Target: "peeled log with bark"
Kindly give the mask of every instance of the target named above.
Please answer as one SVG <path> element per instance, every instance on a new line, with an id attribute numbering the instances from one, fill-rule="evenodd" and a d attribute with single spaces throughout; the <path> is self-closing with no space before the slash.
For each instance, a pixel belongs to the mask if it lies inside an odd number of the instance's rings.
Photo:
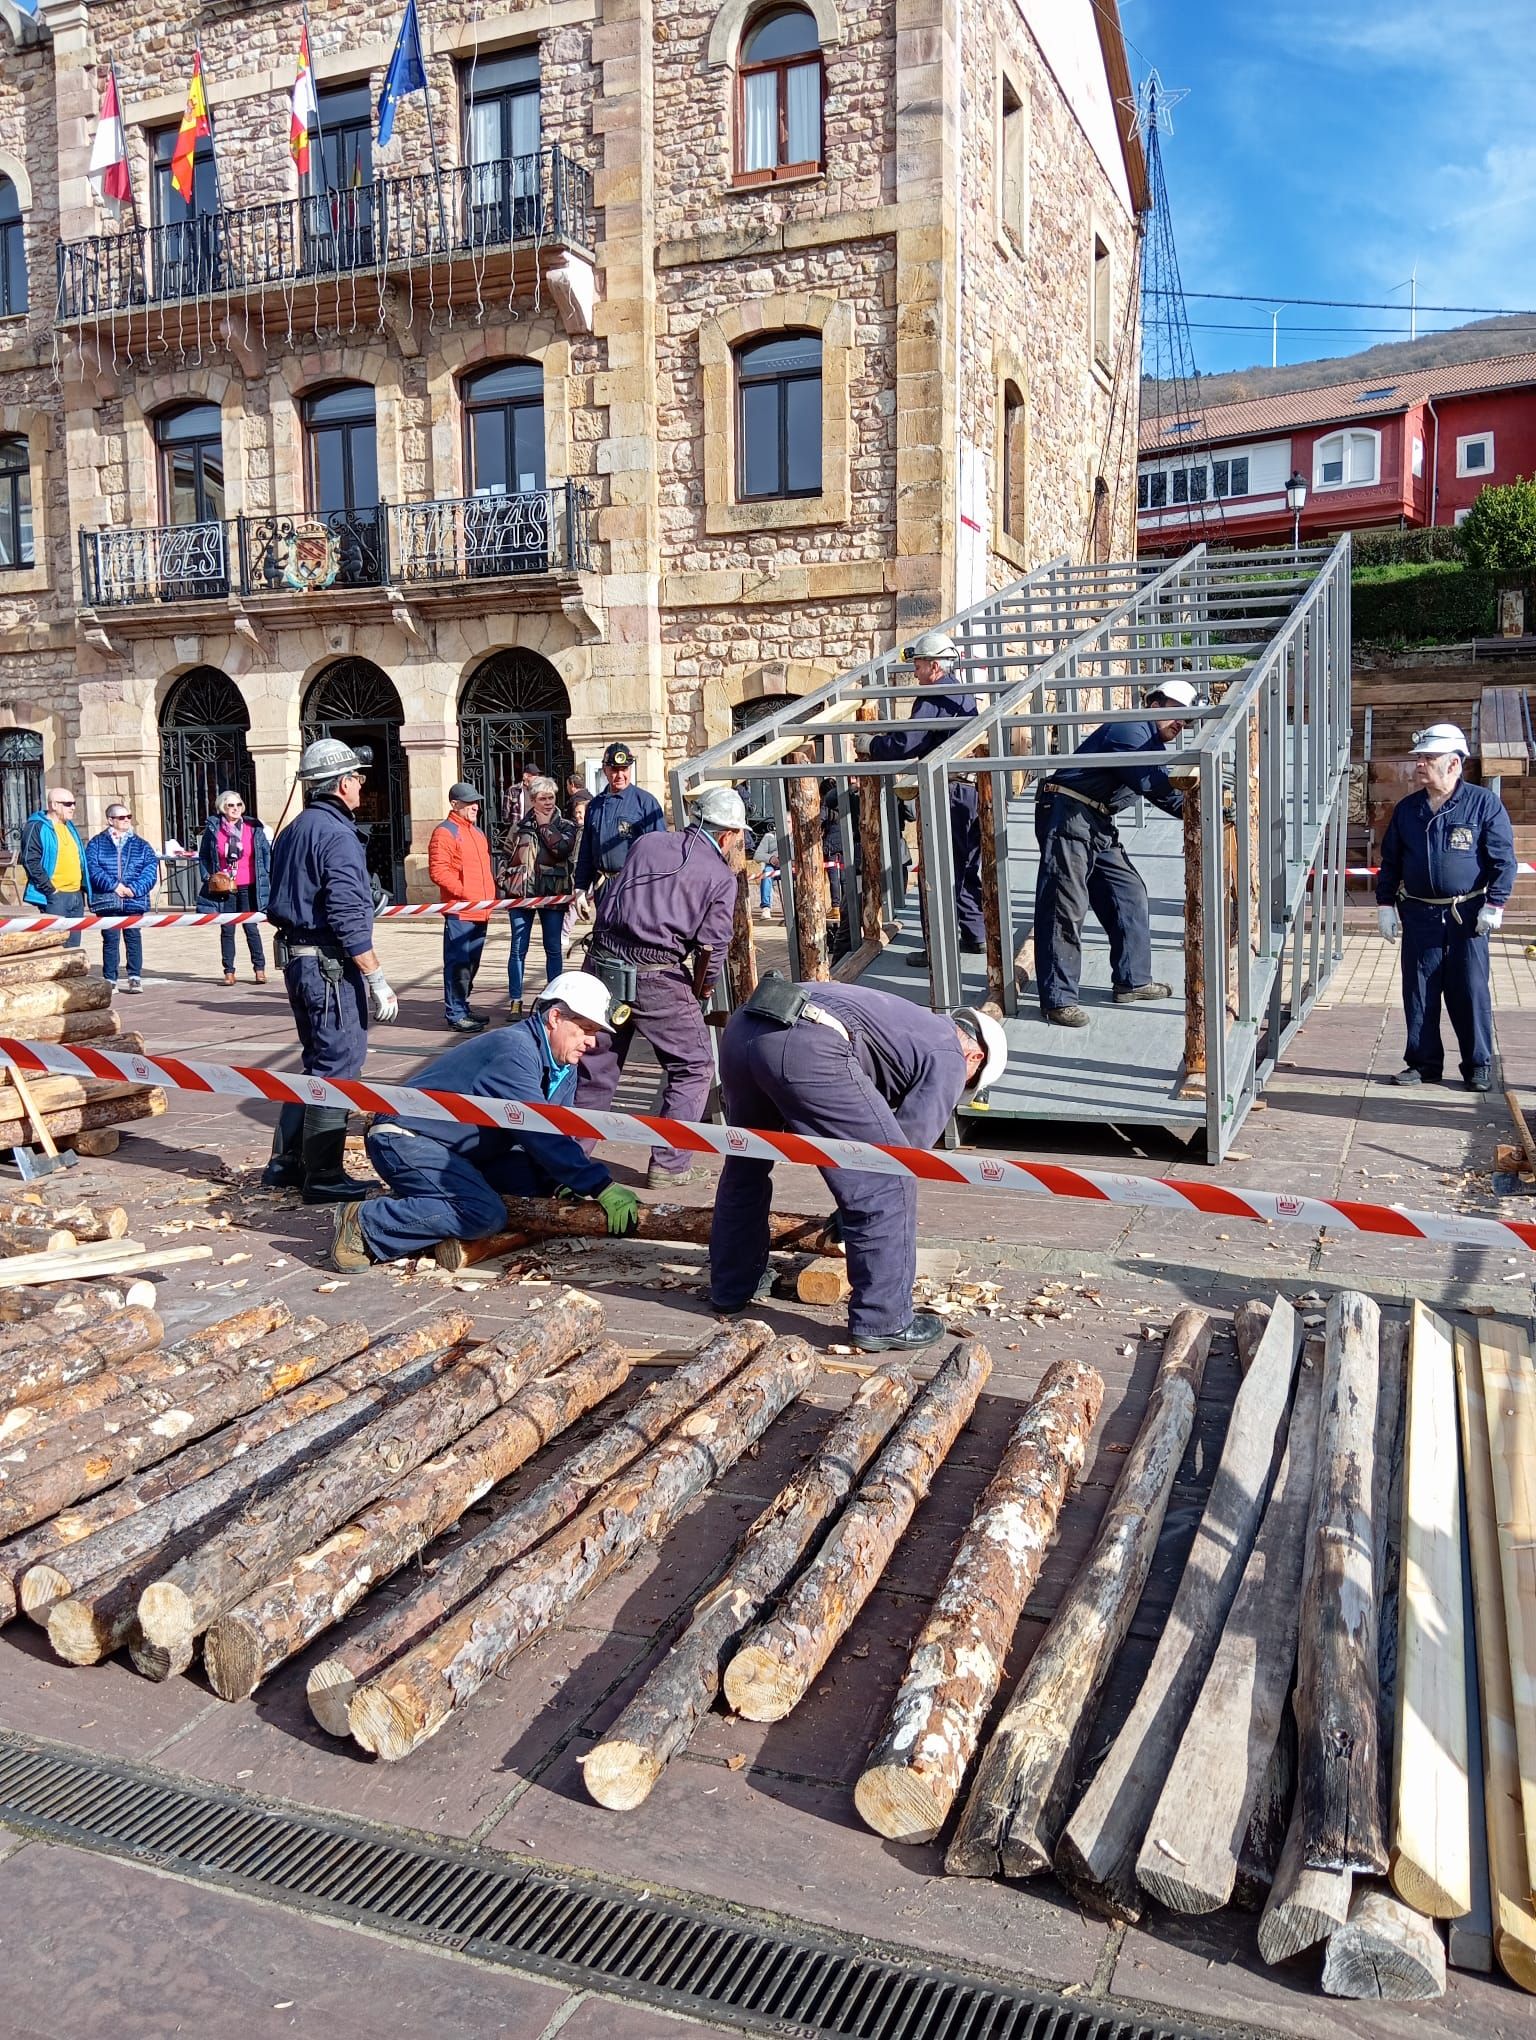
<path id="1" fill-rule="evenodd" d="M 883 1450 L 812 1563 L 793 1586 L 781 1609 L 737 1650 L 726 1669 L 724 1683 L 728 1705 L 750 1720 L 782 1720 L 802 1699 L 872 1591 L 934 1476 L 970 1417 L 991 1371 L 991 1357 L 978 1341 L 968 1340 L 958 1344 L 911 1408 L 898 1433 Z"/>
<path id="2" fill-rule="evenodd" d="M 58 1430 L 144 1387 L 171 1380 L 186 1370 L 183 1362 L 164 1350 L 137 1355 L 115 1368 L 50 1393 L 32 1402 L 15 1405 L 0 1418 L 0 1451 L 18 1439 L 40 1451 Z"/>
<path id="3" fill-rule="evenodd" d="M 23 1028 L 9 1028 L 4 1031 L 21 1034 L 28 1040 L 43 1043 L 72 1043 L 88 1040 L 101 1040 L 122 1035 L 120 1016 L 115 1008 L 110 1006 L 98 1010 L 29 1016 Z M 142 1052 L 142 1040 L 136 1050 L 128 1051 L 125 1037 L 114 1046 L 124 1052 Z"/>
<path id="4" fill-rule="evenodd" d="M 785 781 L 786 809 L 789 826 L 798 977 L 802 981 L 827 981 L 830 975 L 827 923 L 829 894 L 822 843 L 820 790 L 815 776 Z"/>
<path id="5" fill-rule="evenodd" d="M 1102 1376 L 1079 1361 L 1059 1360 L 1050 1367 L 1013 1432 L 964 1536 L 927 1622 L 919 1635 L 883 1731 L 855 1787 L 855 1805 L 868 1826 L 890 1839 L 918 1843 L 933 1839 L 949 1815 L 997 1690 L 1018 1620 L 1054 1539 L 1061 1507 L 1081 1471 L 1103 1396 Z"/>
<path id="6" fill-rule="evenodd" d="M 1136 1857 L 1177 1746 L 1215 1652 L 1261 1518 L 1283 1440 L 1300 1335 L 1291 1306 L 1277 1298 L 1259 1350 L 1235 1397 L 1220 1461 L 1160 1642 L 1133 1709 L 1067 1824 L 1055 1853 L 1055 1870 L 1086 1910 L 1102 1918 L 1136 1920 L 1144 1904 L 1135 1874 Z"/>
<path id="7" fill-rule="evenodd" d="M 99 1323 L 64 1332 L 47 1318 L 37 1319 L 8 1333 L 0 1342 L 0 1406 L 32 1403 L 160 1346 L 164 1331 L 163 1323 L 153 1310 L 136 1307 L 120 1311 Z M 11 1475 L 10 1468 L 0 1468 L 0 1494 Z"/>
<path id="8" fill-rule="evenodd" d="M 1142 1888 L 1170 1909 L 1187 1914 L 1211 1913 L 1232 1897 L 1251 1811 L 1275 1750 L 1296 1654 L 1297 1614 L 1316 1457 L 1321 1384 L 1320 1364 L 1302 1363 L 1289 1425 L 1285 1456 L 1212 1663 L 1149 1824 L 1135 1869 Z"/>
<path id="9" fill-rule="evenodd" d="M 401 1342 L 387 1341 L 282 1401 L 291 1404 L 291 1423 L 197 1480 L 178 1486 L 138 1513 L 29 1567 L 20 1581 L 23 1610 L 46 1628 L 57 1654 L 72 1664 L 93 1664 L 135 1638 L 138 1601 L 145 1587 L 252 1501 L 272 1492 L 321 1453 L 344 1441 L 445 1369 L 442 1350 L 418 1352 L 419 1338 L 407 1334 Z"/>
<path id="10" fill-rule="evenodd" d="M 725 1578 L 696 1607 L 688 1628 L 606 1735 L 582 1760 L 586 1788 L 599 1805 L 629 1811 L 643 1802 L 672 1757 L 688 1743 L 698 1723 L 719 1694 L 723 1656 L 783 1586 L 826 1522 L 841 1508 L 856 1479 L 914 1399 L 918 1384 L 909 1370 L 893 1367 L 873 1374 L 860 1384 L 847 1410 L 836 1420 L 813 1459 L 784 1487 L 748 1531 Z"/>
<path id="11" fill-rule="evenodd" d="M 0 958 L 7 959 L 23 956 L 39 955 L 51 951 L 62 951 L 71 931 L 49 929 L 0 933 Z M 17 911 L 16 918 L 32 914 L 36 909 L 29 906 Z"/>
<path id="12" fill-rule="evenodd" d="M 460 1604 L 593 1498 L 607 1481 L 637 1459 L 697 1404 L 770 1343 L 773 1332 L 760 1321 L 740 1320 L 706 1340 L 692 1360 L 646 1390 L 626 1413 L 576 1452 L 550 1477 L 441 1561 L 410 1596 L 385 1609 L 310 1673 L 306 1691 L 313 1718 L 331 1735 L 349 1734 L 348 1710 L 354 1691 L 436 1628 Z"/>
<path id="13" fill-rule="evenodd" d="M 56 1318 L 55 1330 L 68 1330 L 100 1321 L 127 1305 L 154 1304 L 155 1288 L 149 1281 L 120 1279 L 116 1282 L 98 1281 L 62 1281 L 39 1288 L 0 1289 L 0 1353 L 12 1327 L 41 1317 Z"/>
<path id="14" fill-rule="evenodd" d="M 113 989 L 105 980 L 88 977 L 0 987 L 0 1033 L 24 1035 L 26 1030 L 20 1023 L 34 1017 L 88 1012 L 111 1006 Z"/>
<path id="15" fill-rule="evenodd" d="M 1308 1578 L 1301 1609 L 1296 1700 L 1298 1735 L 1298 1799 L 1303 1858 L 1310 1867 L 1382 1874 L 1388 1866 L 1377 1779 L 1377 1610 L 1373 1545 L 1373 1473 L 1379 1361 L 1379 1310 L 1362 1294 L 1341 1291 L 1329 1304 L 1318 1468 L 1309 1531 Z"/>
<path id="16" fill-rule="evenodd" d="M 1241 1372 L 1246 1374 L 1261 1340 L 1270 1316 L 1270 1305 L 1251 1298 L 1239 1305 L 1234 1313 L 1234 1330 Z"/>
<path id="17" fill-rule="evenodd" d="M 1372 1883 L 1356 1888 L 1346 1923 L 1332 1932 L 1324 1955 L 1322 1989 L 1332 1996 L 1402 2002 L 1427 2001 L 1443 1996 L 1446 1988 L 1445 1947 L 1433 1922 L 1396 1899 L 1384 1886 Z"/>
<path id="18" fill-rule="evenodd" d="M 314 1347 L 299 1347 L 287 1352 L 258 1351 L 235 1373 L 215 1359 L 181 1377 L 183 1402 L 80 1453 L 48 1461 L 12 1490 L 0 1494 L 0 1538 L 10 1538 L 158 1462 L 310 1379 L 323 1363 Z"/>
<path id="19" fill-rule="evenodd" d="M 0 1223 L 0 1253 L 8 1255 L 50 1252 L 61 1252 L 78 1244 L 77 1237 L 72 1230 L 61 1227 L 45 1228 L 33 1226 L 24 1227 Z"/>
<path id="20" fill-rule="evenodd" d="M 89 971 L 89 960 L 83 949 L 72 951 L 60 950 L 50 954 L 38 954 L 31 957 L 7 957 L 0 953 L 0 987 L 23 986 L 86 977 Z"/>
<path id="21" fill-rule="evenodd" d="M 127 1234 L 128 1216 L 124 1206 L 104 1207 L 99 1213 L 84 1204 L 63 1209 L 46 1210 L 42 1206 L 19 1204 L 0 1208 L 0 1223 L 10 1227 L 44 1231 L 53 1226 L 67 1227 L 78 1241 L 93 1241 L 124 1238 Z"/>
<path id="22" fill-rule="evenodd" d="M 457 1268 L 549 1238 L 608 1238 L 607 1219 L 600 1206 L 590 1201 L 568 1202 L 549 1199 L 506 1197 L 507 1230 L 479 1241 L 444 1241 L 435 1252 L 440 1266 Z M 713 1208 L 671 1203 L 648 1203 L 641 1201 L 637 1230 L 629 1238 L 708 1245 Z M 833 1254 L 839 1252 L 840 1236 L 831 1217 L 775 1212 L 769 1218 L 770 1250 Z"/>
<path id="23" fill-rule="evenodd" d="M 348 1711 L 352 1733 L 364 1749 L 396 1761 L 424 1742 L 531 1641 L 561 1625 L 572 1607 L 626 1564 L 640 1548 L 661 1542 L 691 1503 L 723 1475 L 815 1377 L 816 1358 L 805 1341 L 787 1337 L 774 1342 L 677 1425 L 677 1429 L 605 1487 L 594 1502 L 499 1577 L 438 1631 L 354 1695 Z"/>
<path id="24" fill-rule="evenodd" d="M 1141 1598 L 1178 1468 L 1191 1433 L 1211 1337 L 1211 1324 L 1205 1312 L 1186 1308 L 1175 1318 L 1167 1334 L 1142 1426 L 1112 1496 L 1094 1546 L 1036 1651 L 989 1744 L 946 1858 L 946 1870 L 956 1875 L 1029 1877 L 1049 1869 L 1084 1746 L 1093 1726 L 1101 1693 Z"/>
<path id="25" fill-rule="evenodd" d="M 256 1500 L 142 1593 L 138 1613 L 141 1641 L 180 1670 L 190 1661 L 195 1644 L 213 1618 L 271 1578 L 286 1559 L 307 1550 L 514 1395 L 533 1374 L 554 1367 L 602 1331 L 602 1307 L 592 1296 L 571 1292 L 494 1343 L 479 1348 L 388 1411 L 387 1420 L 371 1423 L 286 1483 L 276 1494 Z"/>
<path id="26" fill-rule="evenodd" d="M 125 1083 L 89 1083 L 90 1102 L 61 1109 L 43 1109 L 44 1124 L 56 1142 L 78 1135 L 151 1117 L 163 1116 L 167 1109 L 167 1096 L 164 1090 Z M 30 1144 L 33 1137 L 30 1118 L 0 1119 L 0 1146 Z M 28 1027 L 29 1038 L 44 1040 L 54 1038 L 33 1025 Z M 0 1094 L 0 1108 L 5 1104 Z"/>
<path id="27" fill-rule="evenodd" d="M 228 1701 L 246 1697 L 271 1672 L 344 1616 L 373 1588 L 415 1557 L 485 1494 L 628 1378 L 631 1362 L 622 1345 L 606 1340 L 552 1373 L 526 1383 L 505 1406 L 422 1466 L 414 1477 L 380 1498 L 321 1546 L 303 1555 L 259 1592 L 215 1619 L 204 1638 L 204 1665 L 214 1691 Z"/>

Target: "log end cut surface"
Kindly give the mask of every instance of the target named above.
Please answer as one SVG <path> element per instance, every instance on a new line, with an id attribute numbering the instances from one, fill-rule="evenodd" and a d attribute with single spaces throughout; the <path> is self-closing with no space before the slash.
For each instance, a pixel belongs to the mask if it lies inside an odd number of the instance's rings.
<path id="1" fill-rule="evenodd" d="M 608 1740 L 594 1748 L 581 1761 L 586 1788 L 596 1803 L 613 1810 L 632 1810 L 645 1802 L 665 1766 L 652 1751 L 626 1740 Z"/>
<path id="2" fill-rule="evenodd" d="M 325 1732 L 337 1738 L 346 1738 L 351 1732 L 348 1711 L 357 1686 L 352 1671 L 332 1657 L 323 1661 L 311 1671 L 306 1686 L 306 1698 L 312 1717 Z"/>
<path id="3" fill-rule="evenodd" d="M 1446 1961 L 1444 1944 L 1433 1923 L 1378 1887 L 1370 1887 L 1355 1895 L 1347 1922 L 1332 1935 L 1325 1954 L 1322 1977 L 1323 1990 L 1332 1996 L 1405 2002 L 1428 2001 L 1445 1995 Z"/>
<path id="4" fill-rule="evenodd" d="M 362 1686 L 354 1693 L 347 1710 L 349 1732 L 362 1748 L 388 1761 L 396 1761 L 408 1755 L 431 1729 L 400 1705 L 384 1685 L 376 1683 Z"/>
<path id="5" fill-rule="evenodd" d="M 783 1664 L 771 1649 L 749 1643 L 735 1654 L 724 1674 L 724 1688 L 729 1708 L 744 1719 L 759 1722 L 775 1722 L 786 1718 L 803 1695 L 803 1686 L 796 1666 Z"/>
<path id="6" fill-rule="evenodd" d="M 222 1699 L 233 1701 L 248 1697 L 260 1681 L 263 1671 L 260 1636 L 236 1616 L 226 1615 L 216 1619 L 205 1633 L 203 1645 L 204 1668 L 214 1692 Z"/>
<path id="7" fill-rule="evenodd" d="M 89 1605 L 67 1598 L 58 1602 L 49 1613 L 46 1624 L 50 1645 L 57 1656 L 66 1663 L 83 1666 L 99 1663 L 104 1654 L 97 1624 Z"/>
<path id="8" fill-rule="evenodd" d="M 943 1823 L 953 1795 L 933 1790 L 925 1776 L 898 1762 L 864 1770 L 855 1787 L 855 1807 L 868 1826 L 886 1838 L 909 1844 L 924 1844 L 934 1839 Z"/>
<path id="9" fill-rule="evenodd" d="M 56 1567 L 44 1561 L 29 1567 L 22 1577 L 19 1589 L 20 1610 L 35 1621 L 46 1622 L 49 1612 L 58 1602 L 72 1594 L 72 1584 L 67 1575 Z"/>

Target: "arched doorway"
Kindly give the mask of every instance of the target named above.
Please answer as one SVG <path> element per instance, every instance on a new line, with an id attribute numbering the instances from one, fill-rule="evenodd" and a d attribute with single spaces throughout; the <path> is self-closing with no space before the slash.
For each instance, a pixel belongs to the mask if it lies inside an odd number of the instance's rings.
<path id="1" fill-rule="evenodd" d="M 739 734 L 755 723 L 776 711 L 792 704 L 799 696 L 783 692 L 763 695 L 737 704 L 732 711 L 732 734 Z M 769 780 L 745 777 L 737 782 L 748 810 L 749 822 L 756 833 L 773 817 L 772 785 Z M 750 769 L 744 762 L 741 769 L 748 774 Z"/>
<path id="2" fill-rule="evenodd" d="M 365 850 L 369 869 L 396 901 L 405 898 L 404 862 L 411 845 L 408 768 L 400 737 L 404 709 L 394 685 L 379 667 L 361 658 L 346 658 L 325 667 L 308 688 L 301 709 L 303 744 L 328 736 L 371 748 L 372 756 L 356 818 L 367 831 Z"/>
<path id="3" fill-rule="evenodd" d="M 168 691 L 160 712 L 162 793 L 162 824 L 166 836 L 193 850 L 207 818 L 214 812 L 218 793 L 229 788 L 239 792 L 252 812 L 255 807 L 255 773 L 247 746 L 249 712 L 235 685 L 221 670 L 204 665 L 187 671 Z"/>
<path id="4" fill-rule="evenodd" d="M 509 796 L 530 764 L 557 781 L 561 788 L 574 765 L 566 731 L 571 702 L 555 666 L 533 652 L 515 648 L 491 655 L 472 673 L 461 694 L 459 717 L 460 770 L 485 795 L 485 826 L 498 827 L 511 819 Z"/>

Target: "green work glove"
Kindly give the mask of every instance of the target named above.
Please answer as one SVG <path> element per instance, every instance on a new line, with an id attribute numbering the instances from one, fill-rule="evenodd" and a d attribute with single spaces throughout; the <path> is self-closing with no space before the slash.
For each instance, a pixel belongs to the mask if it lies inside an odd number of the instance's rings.
<path id="1" fill-rule="evenodd" d="M 633 1192 L 615 1183 L 611 1183 L 598 1194 L 596 1200 L 604 1211 L 610 1236 L 620 1236 L 637 1228 L 640 1203 Z"/>

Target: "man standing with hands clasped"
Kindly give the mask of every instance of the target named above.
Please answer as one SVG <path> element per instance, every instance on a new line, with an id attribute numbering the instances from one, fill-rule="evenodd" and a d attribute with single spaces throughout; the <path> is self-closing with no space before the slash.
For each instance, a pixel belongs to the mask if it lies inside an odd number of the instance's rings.
<path id="1" fill-rule="evenodd" d="M 370 754 L 362 755 L 337 738 L 313 741 L 303 753 L 298 776 L 312 801 L 275 839 L 267 916 L 277 929 L 275 948 L 297 1029 L 305 1074 L 351 1079 L 362 1075 L 370 1017 L 386 1024 L 398 1018 L 398 1002 L 375 952 L 373 895 L 355 818 Z M 271 1159 L 262 1178 L 266 1187 L 301 1187 L 305 1203 L 332 1203 L 363 1198 L 370 1184 L 345 1174 L 346 1107 L 292 1105 L 282 1107 Z"/>
<path id="2" fill-rule="evenodd" d="M 1495 792 L 1465 783 L 1466 737 L 1457 726 L 1442 722 L 1414 735 L 1415 790 L 1396 805 L 1383 840 L 1376 891 L 1380 931 L 1387 940 L 1402 938 L 1401 976 L 1406 1023 L 1405 1067 L 1393 1079 L 1398 1086 L 1440 1082 L 1443 1070 L 1442 999 L 1460 1047 L 1462 1078 L 1470 1091 L 1491 1089 L 1493 1045 L 1489 934 L 1499 927 L 1518 869 L 1509 815 Z"/>

